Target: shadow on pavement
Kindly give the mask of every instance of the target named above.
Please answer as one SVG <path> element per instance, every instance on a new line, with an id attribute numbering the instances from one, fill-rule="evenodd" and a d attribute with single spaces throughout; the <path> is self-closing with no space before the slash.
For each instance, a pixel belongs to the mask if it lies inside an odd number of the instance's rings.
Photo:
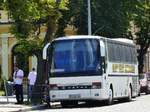
<path id="1" fill-rule="evenodd" d="M 59 104 L 55 104 L 50 107 L 46 104 L 34 106 L 30 109 L 30 111 L 34 111 L 38 110 L 41 111 L 39 110 L 43 111 L 41 110 L 57 109 L 70 109 L 85 108 L 89 108 L 102 107 L 107 106 L 109 105 L 105 105 L 107 104 L 101 101 L 95 101 L 88 103 L 82 102 L 81 101 L 78 105 L 65 107 L 66 108 L 60 107 L 62 106 L 58 103 Z M 132 101 L 128 102 L 122 100 L 116 101 L 118 100 L 114 101 L 114 104 L 109 106 L 117 105 L 124 103 L 130 103 L 136 101 L 135 99 L 132 99 Z M 24 111 L 28 111 L 27 108 L 26 110 L 22 110 Z"/>

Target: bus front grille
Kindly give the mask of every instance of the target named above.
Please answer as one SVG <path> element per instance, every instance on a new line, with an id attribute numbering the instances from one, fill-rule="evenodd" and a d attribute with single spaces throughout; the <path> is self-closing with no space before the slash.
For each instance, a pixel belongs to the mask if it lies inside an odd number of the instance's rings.
<path id="1" fill-rule="evenodd" d="M 58 89 L 61 90 L 70 90 L 83 89 L 91 89 L 93 87 L 90 85 L 76 85 L 74 86 L 59 86 Z"/>

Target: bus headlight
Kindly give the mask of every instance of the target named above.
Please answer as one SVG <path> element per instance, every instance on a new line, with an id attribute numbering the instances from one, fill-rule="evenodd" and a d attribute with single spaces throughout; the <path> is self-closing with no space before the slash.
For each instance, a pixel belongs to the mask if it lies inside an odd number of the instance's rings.
<path id="1" fill-rule="evenodd" d="M 101 87 L 101 82 L 93 82 L 92 85 L 92 89 L 100 89 Z"/>

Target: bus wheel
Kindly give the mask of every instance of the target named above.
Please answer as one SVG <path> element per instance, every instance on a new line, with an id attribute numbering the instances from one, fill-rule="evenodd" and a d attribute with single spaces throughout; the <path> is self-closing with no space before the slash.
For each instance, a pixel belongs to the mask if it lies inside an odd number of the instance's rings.
<path id="1" fill-rule="evenodd" d="M 112 105 L 113 103 L 113 89 L 111 87 L 109 90 L 109 100 L 108 98 L 107 103 L 108 105 Z"/>
<path id="2" fill-rule="evenodd" d="M 46 102 L 48 108 L 51 108 L 51 106 L 50 102 Z"/>
<path id="3" fill-rule="evenodd" d="M 67 107 L 68 106 L 68 102 L 66 101 L 61 101 L 61 106 L 63 107 Z"/>
<path id="4" fill-rule="evenodd" d="M 61 101 L 61 105 L 62 107 L 66 107 L 78 105 L 78 101 Z"/>

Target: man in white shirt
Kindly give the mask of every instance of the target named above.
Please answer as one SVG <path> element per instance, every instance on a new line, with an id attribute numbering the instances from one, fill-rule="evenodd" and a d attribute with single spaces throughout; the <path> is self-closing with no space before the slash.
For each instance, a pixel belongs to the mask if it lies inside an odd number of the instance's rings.
<path id="1" fill-rule="evenodd" d="M 15 104 L 22 104 L 23 102 L 23 79 L 24 73 L 20 68 L 19 70 L 18 65 L 15 65 L 14 69 L 13 78 L 15 86 L 15 91 L 17 103 Z"/>
<path id="2" fill-rule="evenodd" d="M 35 70 L 35 68 L 32 68 L 32 70 L 29 74 L 28 76 L 29 82 L 29 98 L 31 101 L 33 88 L 34 86 L 36 81 L 37 73 Z"/>

